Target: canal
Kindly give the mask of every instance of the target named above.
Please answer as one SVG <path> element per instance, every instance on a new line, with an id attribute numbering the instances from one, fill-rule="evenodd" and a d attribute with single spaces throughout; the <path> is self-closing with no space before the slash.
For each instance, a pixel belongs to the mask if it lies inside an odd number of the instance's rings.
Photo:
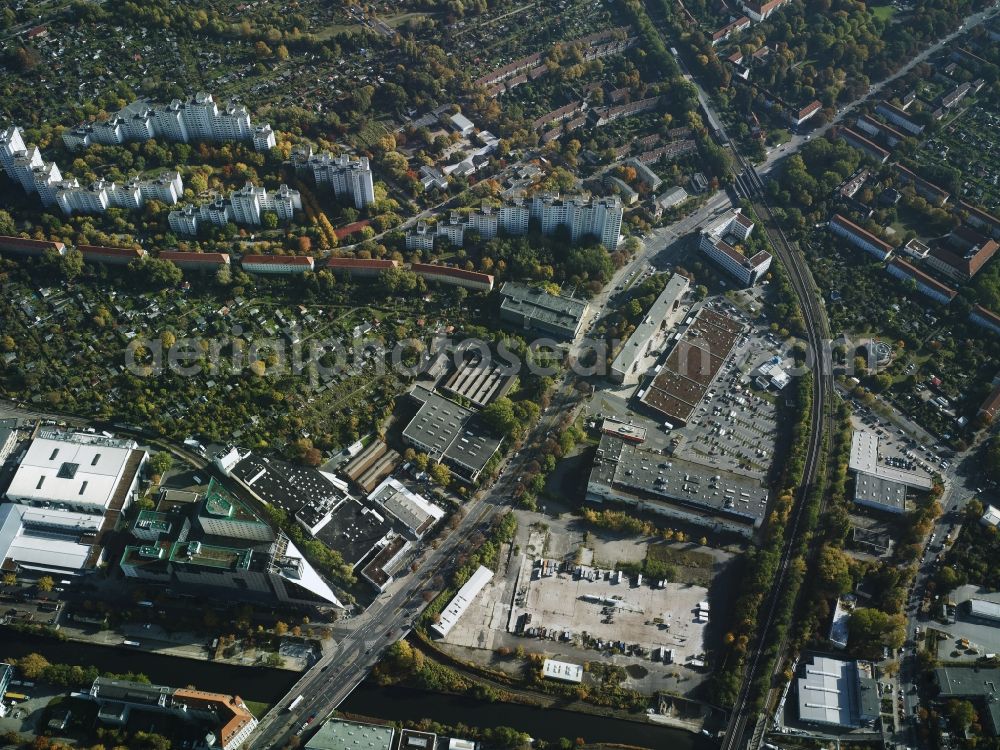
<path id="1" fill-rule="evenodd" d="M 167 656 L 145 651 L 71 641 L 61 641 L 44 637 L 0 630 L 0 657 L 19 658 L 33 652 L 43 656 L 52 663 L 86 666 L 95 665 L 104 672 L 123 673 L 131 672 L 145 674 L 153 683 L 178 687 L 193 685 L 198 689 L 213 692 L 236 693 L 246 700 L 272 704 L 277 702 L 298 679 L 299 673 L 279 669 L 241 666 Z"/>
<path id="2" fill-rule="evenodd" d="M 446 725 L 462 724 L 481 728 L 510 727 L 539 739 L 551 740 L 583 738 L 587 742 L 618 743 L 656 750 L 714 750 L 718 746 L 707 737 L 668 727 L 554 709 L 514 704 L 491 703 L 468 697 L 434 693 L 404 687 L 381 687 L 365 681 L 340 707 L 343 712 L 400 722 L 427 719 Z M 201 690 L 238 694 L 246 700 L 275 704 L 282 698 L 297 680 L 298 673 L 264 667 L 248 667 L 174 657 L 145 651 L 61 640 L 0 630 L 0 658 L 19 658 L 33 652 L 44 656 L 49 662 L 83 666 L 96 665 L 103 671 L 118 673 L 143 673 L 154 683 L 178 687 L 192 685 Z"/>
<path id="3" fill-rule="evenodd" d="M 342 712 L 399 721 L 416 721 L 427 719 L 446 725 L 462 724 L 479 728 L 510 727 L 527 733 L 534 738 L 554 741 L 563 737 L 574 740 L 579 737 L 589 743 L 613 743 L 631 745 L 654 750 L 717 750 L 718 745 L 707 737 L 682 730 L 651 724 L 554 709 L 514 704 L 491 703 L 471 698 L 398 687 L 381 687 L 366 681 L 354 691 L 340 707 Z"/>

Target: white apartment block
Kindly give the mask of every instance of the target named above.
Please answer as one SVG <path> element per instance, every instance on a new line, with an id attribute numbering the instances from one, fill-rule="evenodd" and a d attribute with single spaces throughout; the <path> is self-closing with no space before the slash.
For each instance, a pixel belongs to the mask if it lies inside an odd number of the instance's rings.
<path id="1" fill-rule="evenodd" d="M 405 245 L 408 250 L 429 251 L 433 250 L 436 235 L 426 223 L 421 220 L 416 227 L 408 232 L 405 239 Z"/>
<path id="2" fill-rule="evenodd" d="M 364 208 L 375 201 L 373 177 L 367 157 L 352 158 L 345 154 L 335 157 L 329 153 L 313 154 L 310 148 L 296 150 L 292 157 L 292 162 L 296 169 L 311 172 L 317 186 L 330 186 L 337 197 L 351 197 L 356 208 Z"/>
<path id="3" fill-rule="evenodd" d="M 730 275 L 746 286 L 752 286 L 767 273 L 773 257 L 765 251 L 761 251 L 750 257 L 736 249 L 727 239 L 731 238 L 735 241 L 745 241 L 751 234 L 755 226 L 752 220 L 742 214 L 737 208 L 703 227 L 700 236 L 699 249 Z"/>
<path id="4" fill-rule="evenodd" d="M 268 212 L 274 212 L 280 221 L 290 221 L 294 216 L 295 211 L 301 210 L 302 204 L 300 193 L 284 184 L 275 192 L 269 192 L 263 187 L 258 187 L 248 182 L 244 187 L 231 193 L 228 199 L 220 199 L 198 206 L 187 205 L 168 214 L 168 225 L 174 233 L 186 235 L 196 235 L 203 224 L 223 226 L 230 221 L 239 224 L 258 226 L 262 224 L 262 215 Z"/>
<path id="5" fill-rule="evenodd" d="M 532 200 L 530 208 L 530 217 L 539 221 L 542 233 L 546 235 L 553 233 L 560 225 L 569 227 L 572 242 L 577 242 L 586 235 L 592 235 L 600 239 L 601 243 L 609 250 L 613 250 L 617 247 L 622 223 L 623 210 L 620 200 L 615 196 L 585 201 L 580 198 L 573 197 L 562 199 L 552 195 L 537 196 Z"/>
<path id="6" fill-rule="evenodd" d="M 10 179 L 17 182 L 27 194 L 37 193 L 45 206 L 53 206 L 58 187 L 62 180 L 61 172 L 56 164 L 43 161 L 39 148 L 24 142 L 21 129 L 14 125 L 0 132 L 0 164 Z"/>
<path id="7" fill-rule="evenodd" d="M 65 145 L 72 150 L 86 147 L 92 144 L 115 145 L 158 138 L 173 142 L 221 142 L 250 141 L 257 151 L 266 151 L 275 146 L 275 135 L 267 123 L 254 125 L 245 106 L 229 102 L 218 105 L 210 93 L 200 92 L 183 102 L 176 99 L 165 105 L 151 105 L 145 101 L 134 102 L 102 122 L 86 123 L 65 132 L 63 138 Z"/>
<path id="8" fill-rule="evenodd" d="M 499 213 L 499 227 L 503 229 L 506 233 L 513 235 L 520 235 L 527 234 L 531 217 L 529 208 L 519 201 L 511 205 L 506 205 L 500 208 Z"/>
<path id="9" fill-rule="evenodd" d="M 150 200 L 156 200 L 169 205 L 175 205 L 183 194 L 183 180 L 178 172 L 168 172 L 148 180 L 134 178 L 126 183 L 120 184 L 99 179 L 86 187 L 79 186 L 75 180 L 69 183 L 64 182 L 55 195 L 56 202 L 65 215 L 103 213 L 109 208 L 120 208 L 130 210 L 139 210 Z"/>

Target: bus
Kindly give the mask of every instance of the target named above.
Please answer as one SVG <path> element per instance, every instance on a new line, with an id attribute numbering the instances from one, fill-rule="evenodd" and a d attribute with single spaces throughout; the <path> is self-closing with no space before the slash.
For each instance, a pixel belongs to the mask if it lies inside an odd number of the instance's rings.
<path id="1" fill-rule="evenodd" d="M 139 648 L 141 644 L 137 641 L 129 640 L 124 640 L 122 645 L 135 648 Z"/>
<path id="2" fill-rule="evenodd" d="M 4 699 L 11 702 L 22 702 L 28 700 L 28 696 L 24 694 L 20 693 L 12 692 L 6 692 L 4 695 Z"/>
<path id="3" fill-rule="evenodd" d="M 288 704 L 287 711 L 291 712 L 295 710 L 295 709 L 303 700 L 304 696 L 300 694 L 295 698 Z"/>

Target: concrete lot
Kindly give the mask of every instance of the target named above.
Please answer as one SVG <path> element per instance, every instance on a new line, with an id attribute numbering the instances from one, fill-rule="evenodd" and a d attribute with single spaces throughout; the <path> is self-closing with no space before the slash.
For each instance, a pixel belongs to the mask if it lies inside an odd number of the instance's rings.
<path id="1" fill-rule="evenodd" d="M 600 650 L 602 644 L 618 641 L 631 645 L 636 644 L 650 652 L 657 648 L 675 649 L 674 662 L 685 663 L 691 657 L 702 653 L 704 623 L 695 623 L 694 612 L 699 602 L 707 600 L 707 588 L 682 584 L 667 583 L 665 588 L 654 588 L 645 580 L 641 586 L 634 586 L 635 580 L 627 577 L 617 584 L 610 580 L 589 581 L 567 572 L 543 577 L 533 577 L 531 571 L 535 569 L 530 560 L 525 560 L 525 567 L 519 580 L 518 599 L 512 613 L 511 628 L 522 614 L 532 614 L 531 626 L 554 629 L 559 633 L 568 633 L 575 644 Z M 615 605 L 584 600 L 585 595 L 619 602 Z"/>
<path id="2" fill-rule="evenodd" d="M 957 606 L 956 622 L 947 625 L 935 624 L 931 626 L 948 634 L 948 638 L 938 643 L 938 658 L 951 661 L 968 661 L 973 662 L 987 654 L 1000 653 L 1000 623 L 991 623 L 985 620 L 970 618 L 965 603 L 972 598 L 983 599 L 996 602 L 1000 601 L 1000 594 L 983 590 L 973 584 L 957 588 L 953 595 Z M 958 645 L 957 640 L 966 638 L 970 643 L 970 649 L 979 653 L 966 653 L 965 649 Z"/>

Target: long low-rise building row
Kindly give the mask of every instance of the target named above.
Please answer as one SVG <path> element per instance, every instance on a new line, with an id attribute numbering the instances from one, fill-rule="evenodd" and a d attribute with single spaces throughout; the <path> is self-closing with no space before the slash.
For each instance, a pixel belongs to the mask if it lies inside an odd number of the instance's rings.
<path id="1" fill-rule="evenodd" d="M 832 233 L 845 239 L 853 245 L 883 261 L 890 257 L 894 249 L 892 245 L 880 239 L 871 233 L 839 214 L 835 214 L 828 223 Z"/>
<path id="2" fill-rule="evenodd" d="M 678 309 L 683 296 L 690 286 L 689 280 L 685 277 L 675 273 L 668 281 L 663 290 L 631 334 L 614 360 L 611 367 L 611 377 L 621 384 L 636 384 L 642 375 L 639 366 L 645 357 L 649 355 L 655 344 L 663 339 L 666 333 L 666 326 L 669 316 Z"/>
<path id="3" fill-rule="evenodd" d="M 840 137 L 851 146 L 860 150 L 879 163 L 885 163 L 889 158 L 890 152 L 849 127 L 844 126 L 839 128 L 837 132 Z"/>
<path id="4" fill-rule="evenodd" d="M 916 286 L 917 291 L 941 304 L 948 305 L 957 295 L 957 291 L 940 282 L 901 258 L 895 258 L 887 265 L 886 269 L 889 274 L 906 282 L 913 282 Z"/>
<path id="5" fill-rule="evenodd" d="M 267 151 L 275 146 L 275 134 L 268 123 L 253 124 L 246 106 L 231 102 L 224 102 L 220 108 L 211 93 L 199 92 L 184 101 L 175 98 L 168 104 L 151 104 L 147 99 L 133 102 L 104 121 L 85 123 L 64 132 L 63 143 L 71 150 L 85 148 L 93 144 L 120 145 L 129 142 L 142 142 L 154 139 L 185 143 L 196 142 L 251 142 L 256 151 Z"/>
<path id="6" fill-rule="evenodd" d="M 275 192 L 248 182 L 244 187 L 231 193 L 228 199 L 220 199 L 197 206 L 189 205 L 171 212 L 168 217 L 169 228 L 175 233 L 190 236 L 197 235 L 203 226 L 208 225 L 220 227 L 230 222 L 243 225 L 258 226 L 263 223 L 263 216 L 267 213 L 274 213 L 280 221 L 286 222 L 294 218 L 294 212 L 302 209 L 300 192 L 283 185 Z"/>

